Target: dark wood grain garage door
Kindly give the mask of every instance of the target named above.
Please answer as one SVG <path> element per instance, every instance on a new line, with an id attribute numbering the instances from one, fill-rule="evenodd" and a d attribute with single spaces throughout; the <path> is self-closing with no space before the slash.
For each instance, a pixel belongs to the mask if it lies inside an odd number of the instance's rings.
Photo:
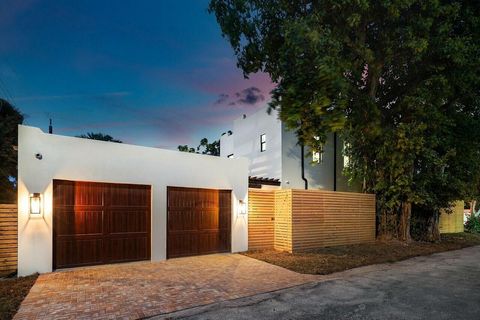
<path id="1" fill-rule="evenodd" d="M 53 264 L 55 269 L 69 267 L 141 260 L 150 260 L 150 221 L 151 217 L 150 202 L 150 186 L 140 185 L 101 183 L 54 180 L 53 185 Z"/>
<path id="2" fill-rule="evenodd" d="M 167 208 L 168 215 L 167 224 L 167 258 L 226 252 L 230 252 L 231 218 L 231 190 L 217 190 L 190 188 L 172 187 L 168 187 L 167 192 L 168 203 Z"/>

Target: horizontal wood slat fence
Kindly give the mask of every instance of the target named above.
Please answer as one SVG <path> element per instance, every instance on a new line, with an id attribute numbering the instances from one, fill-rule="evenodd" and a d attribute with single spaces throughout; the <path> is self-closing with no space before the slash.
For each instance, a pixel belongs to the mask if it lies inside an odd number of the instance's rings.
<path id="1" fill-rule="evenodd" d="M 371 242 L 375 241 L 375 195 L 371 194 L 326 191 L 320 190 L 255 190 L 249 189 L 249 249 L 253 250 L 260 249 L 272 249 L 291 252 L 313 249 L 323 247 Z M 273 236 L 272 234 L 272 223 L 267 223 L 273 219 Z M 274 199 L 274 205 L 272 209 L 272 195 Z M 266 232 L 262 234 L 262 228 L 266 228 Z"/>
<path id="2" fill-rule="evenodd" d="M 18 226 L 17 221 L 18 217 L 16 204 L 0 204 L 0 275 L 14 272 L 17 268 L 17 230 Z"/>
<path id="3" fill-rule="evenodd" d="M 447 213 L 444 211 L 440 214 L 439 223 L 439 229 L 440 233 L 457 233 L 464 232 L 464 201 L 457 201 L 454 205 L 451 213 Z"/>

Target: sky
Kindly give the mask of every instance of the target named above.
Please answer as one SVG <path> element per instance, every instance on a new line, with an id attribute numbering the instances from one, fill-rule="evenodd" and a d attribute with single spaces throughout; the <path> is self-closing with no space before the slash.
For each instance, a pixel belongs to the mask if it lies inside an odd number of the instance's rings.
<path id="1" fill-rule="evenodd" d="M 216 139 L 224 132 L 231 129 L 232 121 L 244 114 L 250 114 L 267 103 L 274 86 L 267 74 L 257 73 L 244 80 L 243 73 L 236 66 L 236 58 L 227 40 L 223 38 L 215 17 L 207 12 L 208 0 L 114 1 L 79 1 L 1 0 L 0 8 L 0 96 L 12 102 L 25 116 L 25 124 L 38 127 L 47 133 L 49 117 L 53 119 L 54 134 L 74 136 L 88 132 L 102 132 L 128 143 L 162 148 L 175 149 L 180 144 L 196 146 L 201 138 Z"/>

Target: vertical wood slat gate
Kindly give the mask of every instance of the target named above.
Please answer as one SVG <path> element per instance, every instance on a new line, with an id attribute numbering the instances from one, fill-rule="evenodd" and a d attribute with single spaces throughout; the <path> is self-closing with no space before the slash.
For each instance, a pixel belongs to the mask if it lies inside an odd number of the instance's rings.
<path id="1" fill-rule="evenodd" d="M 151 218 L 150 186 L 140 185 L 54 180 L 53 189 L 53 265 L 55 269 L 60 268 L 121 262 L 144 260 L 150 259 Z"/>

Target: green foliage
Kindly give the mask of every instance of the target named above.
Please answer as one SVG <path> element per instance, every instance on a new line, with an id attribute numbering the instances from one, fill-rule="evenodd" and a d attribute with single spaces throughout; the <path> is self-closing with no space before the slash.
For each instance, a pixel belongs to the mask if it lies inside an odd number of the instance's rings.
<path id="1" fill-rule="evenodd" d="M 122 143 L 122 141 L 115 139 L 111 136 L 107 134 L 99 133 L 101 132 L 97 133 L 90 132 L 86 134 L 79 135 L 76 137 L 90 139 L 94 140 L 107 141 L 111 142 Z"/>
<path id="2" fill-rule="evenodd" d="M 18 141 L 18 124 L 22 124 L 23 120 L 23 115 L 13 106 L 7 101 L 3 99 L 0 99 L 0 203 L 16 203 L 16 188 L 17 166 L 17 153 L 16 148 Z"/>
<path id="3" fill-rule="evenodd" d="M 400 208 L 408 208 L 412 204 L 437 216 L 440 208 L 449 206 L 454 200 L 477 196 L 480 173 L 480 68 L 480 1 L 401 0 L 389 1 L 354 0 L 300 1 L 271 0 L 211 0 L 210 7 L 236 54 L 238 65 L 246 75 L 260 71 L 267 72 L 277 85 L 272 94 L 271 108 L 280 108 L 280 118 L 298 135 L 299 141 L 315 150 L 325 143 L 327 132 L 338 131 L 347 144 L 346 153 L 350 160 L 346 172 L 352 180 L 364 181 L 365 191 L 376 193 L 380 215 L 400 215 L 408 213 Z"/>
<path id="4" fill-rule="evenodd" d="M 180 145 L 177 147 L 179 151 L 192 153 L 196 153 L 196 149 L 188 146 L 189 145 Z"/>
<path id="5" fill-rule="evenodd" d="M 476 233 L 480 234 L 480 217 L 473 215 L 471 215 L 467 220 L 467 221 L 465 224 L 465 231 L 472 233 Z"/>
<path id="6" fill-rule="evenodd" d="M 197 153 L 216 156 L 220 156 L 220 140 L 216 140 L 211 143 L 209 143 L 207 138 L 202 138 L 199 145 L 196 149 L 187 145 L 179 145 L 177 148 L 179 151 L 193 153 Z"/>

